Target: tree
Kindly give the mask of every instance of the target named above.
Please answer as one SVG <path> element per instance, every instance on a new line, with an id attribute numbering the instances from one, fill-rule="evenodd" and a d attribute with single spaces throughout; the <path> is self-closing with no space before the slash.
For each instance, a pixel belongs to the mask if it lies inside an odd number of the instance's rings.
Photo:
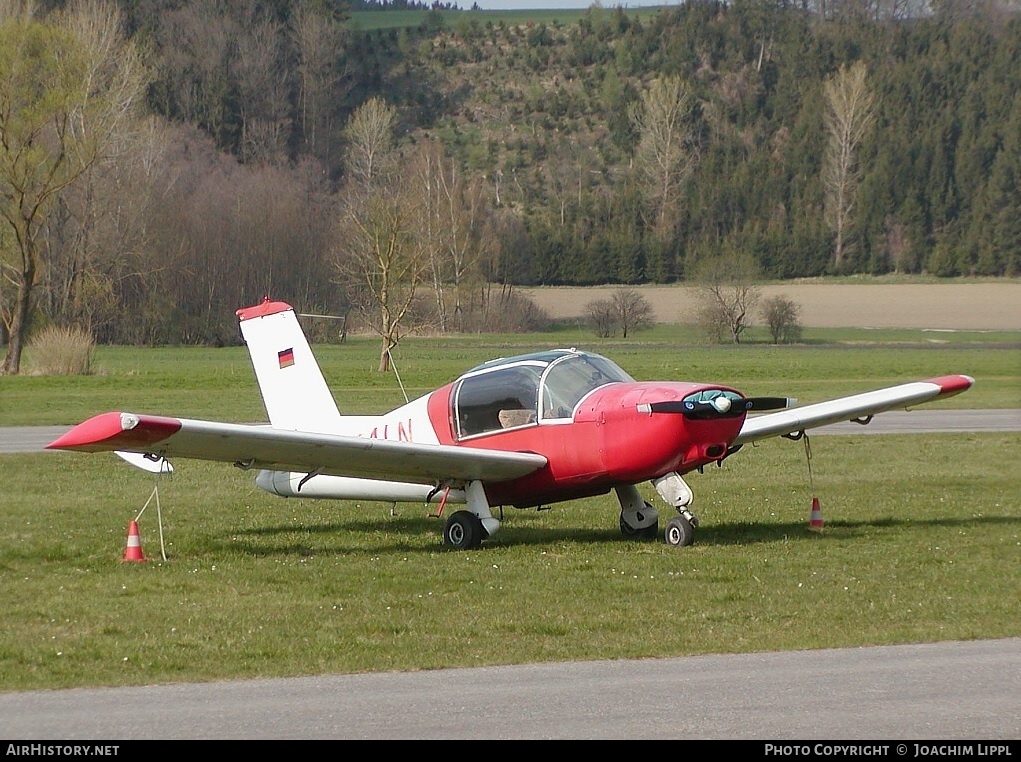
<path id="1" fill-rule="evenodd" d="M 346 46 L 346 34 L 342 22 L 314 9 L 308 3 L 297 7 L 293 21 L 293 39 L 299 56 L 298 73 L 300 82 L 299 93 L 300 120 L 305 143 L 311 153 L 329 164 L 333 113 L 330 102 L 336 98 L 336 89 L 346 72 L 337 65 L 337 52 Z"/>
<path id="2" fill-rule="evenodd" d="M 627 288 L 613 291 L 611 302 L 617 323 L 621 329 L 623 338 L 627 338 L 629 333 L 651 326 L 654 322 L 654 311 L 650 302 L 635 289 Z"/>
<path id="3" fill-rule="evenodd" d="M 398 173 L 401 163 L 393 142 L 393 126 L 396 110 L 375 97 L 354 112 L 346 131 L 351 142 L 347 157 L 348 180 L 338 227 L 336 267 L 342 281 L 353 288 L 353 301 L 382 339 L 378 371 L 389 371 L 391 350 L 399 343 L 401 326 L 412 306 L 428 262 L 420 240 L 413 236 L 412 218 L 415 206 L 414 184 L 409 169 Z"/>
<path id="4" fill-rule="evenodd" d="M 352 182 L 364 188 L 371 188 L 390 179 L 396 170 L 398 155 L 394 147 L 394 134 L 396 109 L 380 98 L 373 97 L 357 109 L 350 118 L 344 133 L 350 144 L 345 159 L 345 168 Z"/>
<path id="5" fill-rule="evenodd" d="M 442 144 L 431 140 L 421 141 L 409 164 L 409 169 L 417 191 L 413 205 L 415 212 L 415 235 L 420 240 L 428 261 L 440 331 L 465 330 L 465 320 L 482 286 L 482 266 L 488 245 L 487 229 L 484 224 L 487 210 L 481 179 L 469 181 L 453 160 L 446 156 Z M 447 295 L 448 286 L 452 294 Z"/>
<path id="6" fill-rule="evenodd" d="M 833 265 L 838 272 L 844 265 L 848 232 L 852 223 L 856 192 L 860 174 L 857 157 L 858 150 L 874 119 L 874 97 L 868 85 L 865 62 L 857 61 L 849 67 L 841 66 L 837 73 L 828 79 L 823 87 L 828 110 L 825 117 L 827 140 L 823 177 L 826 194 L 826 220 L 835 234 Z"/>
<path id="7" fill-rule="evenodd" d="M 609 299 L 592 300 L 585 305 L 585 311 L 589 324 L 598 337 L 605 338 L 615 335 L 619 328 L 624 339 L 630 333 L 651 326 L 654 322 L 654 310 L 650 302 L 636 290 L 631 288 L 616 289 Z"/>
<path id="8" fill-rule="evenodd" d="M 640 104 L 633 104 L 629 112 L 631 120 L 640 135 L 635 152 L 635 164 L 642 180 L 646 198 L 652 210 L 650 226 L 663 241 L 669 239 L 676 221 L 680 186 L 691 173 L 699 158 L 697 132 L 695 128 L 696 103 L 689 86 L 676 76 L 667 76 L 655 81 L 642 96 Z"/>
<path id="9" fill-rule="evenodd" d="M 697 302 L 696 317 L 711 342 L 719 342 L 727 332 L 734 343 L 740 343 L 740 337 L 749 325 L 750 316 L 760 297 L 760 290 L 755 284 L 760 272 L 759 268 L 753 257 L 749 254 L 727 247 L 723 253 L 706 258 L 692 267 L 688 278 L 695 288 Z"/>
<path id="10" fill-rule="evenodd" d="M 616 317 L 611 299 L 598 299 L 587 302 L 585 306 L 585 313 L 590 326 L 598 338 L 607 338 L 614 335 L 616 327 Z"/>
<path id="11" fill-rule="evenodd" d="M 801 326 L 799 322 L 800 306 L 785 296 L 775 295 L 765 300 L 762 307 L 762 316 L 768 327 L 774 344 L 797 342 L 801 336 Z"/>
<path id="12" fill-rule="evenodd" d="M 17 3 L 0 16 L 0 215 L 14 241 L 2 264 L 3 277 L 11 282 L 15 292 L 12 306 L 2 316 L 10 339 L 0 374 L 18 374 L 37 277 L 45 264 L 41 233 L 60 193 L 78 180 L 108 149 L 114 137 L 130 123 L 146 83 L 146 71 L 134 46 L 121 35 L 120 13 L 113 3 L 79 0 L 55 17 L 55 24 L 34 20 L 29 4 Z"/>

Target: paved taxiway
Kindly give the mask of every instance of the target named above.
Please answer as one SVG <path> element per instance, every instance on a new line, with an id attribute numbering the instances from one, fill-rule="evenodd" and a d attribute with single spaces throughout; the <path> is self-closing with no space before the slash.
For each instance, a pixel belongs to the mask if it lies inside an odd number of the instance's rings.
<path id="1" fill-rule="evenodd" d="M 565 663 L 103 689 L 86 689 L 0 694 L 0 734 L 1 738 L 106 741 L 142 739 L 605 739 L 911 740 L 1015 740 L 1021 737 L 1021 639 L 1013 639 L 777 653 L 697 656 L 683 658 Z"/>

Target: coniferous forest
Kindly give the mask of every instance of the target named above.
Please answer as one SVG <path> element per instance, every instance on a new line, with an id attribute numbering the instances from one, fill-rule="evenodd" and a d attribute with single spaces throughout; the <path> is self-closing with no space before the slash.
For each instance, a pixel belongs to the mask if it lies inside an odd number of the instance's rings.
<path id="1" fill-rule="evenodd" d="M 389 294 L 415 284 L 414 313 L 447 330 L 480 329 L 479 306 L 515 285 L 678 283 L 707 259 L 749 254 L 767 278 L 899 273 L 938 276 L 1017 276 L 1021 270 L 1021 12 L 1011 0 L 952 0 L 929 4 L 878 0 L 693 2 L 651 10 L 599 6 L 576 12 L 537 11 L 533 18 L 445 6 L 419 11 L 406 26 L 371 26 L 364 11 L 332 0 L 119 0 L 115 5 L 121 37 L 111 59 L 123 63 L 129 49 L 145 69 L 136 102 L 79 174 L 41 201 L 35 229 L 12 223 L 13 169 L 0 178 L 7 205 L 0 234 L 2 339 L 10 336 L 25 277 L 33 279 L 26 323 L 83 323 L 101 342 L 225 342 L 234 340 L 233 310 L 268 293 L 312 311 L 347 312 L 390 271 Z M 10 49 L 41 51 L 91 40 L 74 16 L 87 3 L 51 1 L 37 6 L 32 18 L 0 15 L 0 68 L 25 69 Z M 366 248 L 379 255 L 382 228 L 415 266 L 366 265 Z M 28 53 L 41 77 L 34 90 L 48 89 L 44 53 Z M 33 236 L 35 264 L 26 274 L 23 236 Z M 7 109 L 0 118 L 12 135 L 15 116 Z"/>

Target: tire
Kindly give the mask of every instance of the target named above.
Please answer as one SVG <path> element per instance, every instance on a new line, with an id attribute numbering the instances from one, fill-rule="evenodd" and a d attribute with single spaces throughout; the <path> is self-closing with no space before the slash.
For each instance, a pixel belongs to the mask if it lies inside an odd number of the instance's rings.
<path id="1" fill-rule="evenodd" d="M 468 511 L 457 511 L 448 518 L 445 524 L 443 534 L 443 541 L 446 546 L 455 550 L 470 550 L 480 547 L 485 536 L 485 530 L 481 521 L 476 515 Z"/>
<path id="2" fill-rule="evenodd" d="M 676 547 L 690 546 L 694 541 L 694 528 L 691 522 L 680 515 L 669 520 L 666 525 L 664 534 L 664 538 L 667 544 Z"/>
<path id="3" fill-rule="evenodd" d="M 639 540 L 654 539 L 658 533 L 658 520 L 650 526 L 639 529 L 635 529 L 628 524 L 621 515 L 619 526 L 622 536 L 627 539 L 635 539 Z"/>

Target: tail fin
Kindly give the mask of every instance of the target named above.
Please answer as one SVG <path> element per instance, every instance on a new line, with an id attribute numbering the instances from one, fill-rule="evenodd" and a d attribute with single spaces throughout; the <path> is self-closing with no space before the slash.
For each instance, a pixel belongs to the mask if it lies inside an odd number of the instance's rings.
<path id="1" fill-rule="evenodd" d="M 291 306 L 285 303 L 271 301 L 267 298 L 262 304 L 237 310 L 242 334 L 247 344 L 269 419 L 274 427 L 295 430 L 325 432 L 336 431 L 340 423 L 340 413 Z"/>

